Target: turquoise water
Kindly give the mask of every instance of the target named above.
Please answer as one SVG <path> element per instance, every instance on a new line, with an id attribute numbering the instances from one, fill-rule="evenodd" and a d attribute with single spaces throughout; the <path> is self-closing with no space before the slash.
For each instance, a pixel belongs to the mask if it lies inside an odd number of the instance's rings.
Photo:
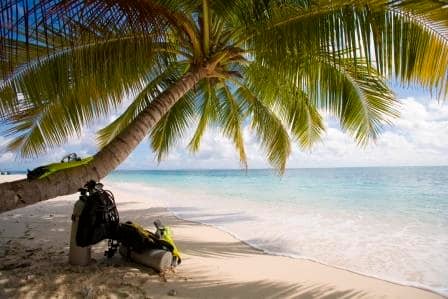
<path id="1" fill-rule="evenodd" d="M 267 252 L 312 260 L 389 280 L 433 289 L 448 295 L 448 167 L 399 167 L 394 168 L 358 168 L 302 169 L 289 170 L 281 177 L 271 170 L 250 170 L 246 172 L 238 170 L 174 171 L 118 171 L 110 175 L 107 180 L 129 184 L 143 184 L 150 187 L 170 191 L 164 193 L 163 203 L 179 217 L 214 225 L 231 233 L 240 239 Z"/>

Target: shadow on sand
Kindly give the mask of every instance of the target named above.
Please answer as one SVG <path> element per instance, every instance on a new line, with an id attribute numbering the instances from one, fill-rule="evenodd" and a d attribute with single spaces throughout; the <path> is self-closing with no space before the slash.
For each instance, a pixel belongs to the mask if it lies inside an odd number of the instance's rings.
<path id="1" fill-rule="evenodd" d="M 38 205 L 25 208 L 19 211 L 0 214 L 0 227 L 7 227 L 3 224 L 8 223 L 18 227 L 16 232 L 1 230 L 0 235 L 0 245 L 3 249 L 3 253 L 0 257 L 0 298 L 125 298 L 171 298 L 175 291 L 177 297 L 184 298 L 318 298 L 322 299 L 339 298 L 362 298 L 368 295 L 356 290 L 339 291 L 328 285 L 315 285 L 283 284 L 267 280 L 238 283 L 230 282 L 223 279 L 211 279 L 199 269 L 185 273 L 182 269 L 182 264 L 175 272 L 168 272 L 161 276 L 152 270 L 124 260 L 118 254 L 109 260 L 102 256 L 106 245 L 104 241 L 94 247 L 93 256 L 96 261 L 85 268 L 67 265 L 68 244 L 65 240 L 69 239 L 71 207 L 74 201 L 58 201 L 51 204 L 50 212 L 40 213 Z M 218 257 L 241 256 L 248 254 L 261 254 L 241 242 L 196 242 L 180 239 L 177 244 L 189 258 L 200 257 Z M 121 221 L 131 220 L 151 228 L 154 220 L 160 218 L 175 230 L 177 226 L 196 226 L 201 224 L 180 220 L 163 208 L 151 208 L 143 210 L 134 210 L 126 209 L 127 203 L 119 205 Z M 42 227 L 51 227 L 50 231 L 44 231 Z"/>

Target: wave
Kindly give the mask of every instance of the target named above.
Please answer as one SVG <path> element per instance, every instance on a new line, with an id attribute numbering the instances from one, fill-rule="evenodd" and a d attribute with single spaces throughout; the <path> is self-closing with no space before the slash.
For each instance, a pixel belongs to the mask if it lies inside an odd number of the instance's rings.
<path id="1" fill-rule="evenodd" d="M 128 192 L 139 190 L 152 195 L 152 200 L 165 207 L 177 217 L 186 220 L 213 226 L 228 233 L 246 244 L 267 254 L 307 260 L 370 277 L 402 285 L 415 287 L 433 292 L 448 297 L 448 289 L 444 285 L 443 277 L 448 274 L 442 271 L 436 274 L 430 273 L 445 263 L 426 261 L 422 262 L 414 249 L 399 247 L 395 252 L 385 231 L 382 236 L 378 231 L 364 239 L 368 241 L 368 245 L 376 244 L 379 248 L 377 252 L 386 251 L 389 258 L 378 258 L 368 259 L 358 254 L 362 247 L 359 243 L 349 250 L 343 246 L 334 243 L 341 242 L 337 235 L 349 237 L 353 239 L 360 238 L 364 231 L 360 230 L 347 233 L 338 231 L 348 227 L 371 224 L 379 219 L 362 217 L 356 220 L 347 219 L 347 214 L 338 214 L 338 211 L 314 210 L 308 215 L 307 207 L 301 207 L 301 210 L 290 213 L 291 206 L 287 204 L 280 205 L 276 204 L 277 208 L 273 213 L 270 202 L 260 202 L 243 199 L 232 199 L 214 196 L 206 191 L 186 191 L 175 186 L 168 188 L 155 187 L 147 183 L 127 183 L 112 181 L 114 185 Z M 315 222 L 307 226 L 311 228 L 316 225 L 316 231 L 309 231 L 309 236 L 300 236 L 299 241 L 292 236 L 285 237 L 283 229 L 297 229 L 305 225 L 310 218 Z M 316 244 L 326 243 L 325 250 L 311 254 L 301 254 L 300 250 L 294 248 L 303 243 Z M 422 235 L 411 235 L 418 240 L 407 246 L 422 246 L 427 240 Z M 263 233 L 269 237 L 265 239 L 253 238 L 257 226 L 264 228 Z M 395 232 L 394 238 L 404 239 L 413 229 L 403 230 Z M 404 279 L 408 271 L 421 278 L 414 280 Z M 262 218 L 268 212 L 279 218 L 275 220 Z M 300 222 L 293 219 L 287 219 L 292 215 L 299 217 L 308 217 Z M 319 258 L 325 251 L 332 252 L 332 256 L 326 258 Z M 355 256 L 353 260 L 347 259 L 347 253 L 351 250 Z M 400 262 L 408 268 L 397 272 L 396 268 L 400 268 Z M 428 263 L 435 267 L 431 271 L 424 267 Z M 383 272 L 375 270 L 387 268 L 390 273 Z M 448 243 L 440 243 L 441 249 Z M 411 251 L 403 256 L 402 251 Z M 312 246 L 302 252 L 309 252 Z M 401 223 L 394 223 L 394 228 Z M 329 215 L 335 216 L 331 221 Z M 348 244 L 351 240 L 343 240 Z M 439 255 L 443 252 L 434 252 Z"/>

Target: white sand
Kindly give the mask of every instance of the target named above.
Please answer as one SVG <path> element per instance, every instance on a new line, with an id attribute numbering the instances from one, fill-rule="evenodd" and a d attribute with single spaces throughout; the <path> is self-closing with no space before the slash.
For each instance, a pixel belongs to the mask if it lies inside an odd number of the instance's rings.
<path id="1" fill-rule="evenodd" d="M 252 248 L 234 238 L 227 233 L 210 226 L 180 220 L 151 200 L 151 194 L 131 192 L 112 183 L 105 186 L 114 193 L 122 221 L 132 220 L 152 229 L 152 222 L 158 218 L 172 227 L 176 241 L 183 254 L 183 262 L 176 270 L 162 277 L 151 270 L 123 260 L 118 254 L 110 260 L 102 256 L 107 244 L 102 242 L 94 247 L 93 254 L 96 262 L 86 267 L 74 267 L 67 264 L 69 232 L 71 223 L 70 217 L 77 195 L 64 196 L 27 207 L 0 214 L 0 298 L 170 298 L 169 292 L 175 290 L 175 296 L 181 298 L 386 298 L 443 298 L 439 295 L 420 289 L 403 286 L 304 260 L 268 255 Z M 0 181 L 18 179 L 18 176 L 1 176 Z"/>

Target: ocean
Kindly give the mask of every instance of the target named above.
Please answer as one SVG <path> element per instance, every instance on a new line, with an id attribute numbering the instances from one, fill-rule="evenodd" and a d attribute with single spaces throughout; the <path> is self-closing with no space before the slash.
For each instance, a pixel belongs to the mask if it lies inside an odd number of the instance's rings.
<path id="1" fill-rule="evenodd" d="M 180 218 L 212 225 L 230 233 L 239 239 L 268 253 L 306 259 L 399 283 L 430 289 L 448 296 L 448 167 L 377 167 L 369 168 L 291 169 L 282 176 L 271 170 L 238 170 L 116 171 L 108 176 L 107 180 L 143 190 L 147 186 L 164 191 L 160 202 Z"/>

